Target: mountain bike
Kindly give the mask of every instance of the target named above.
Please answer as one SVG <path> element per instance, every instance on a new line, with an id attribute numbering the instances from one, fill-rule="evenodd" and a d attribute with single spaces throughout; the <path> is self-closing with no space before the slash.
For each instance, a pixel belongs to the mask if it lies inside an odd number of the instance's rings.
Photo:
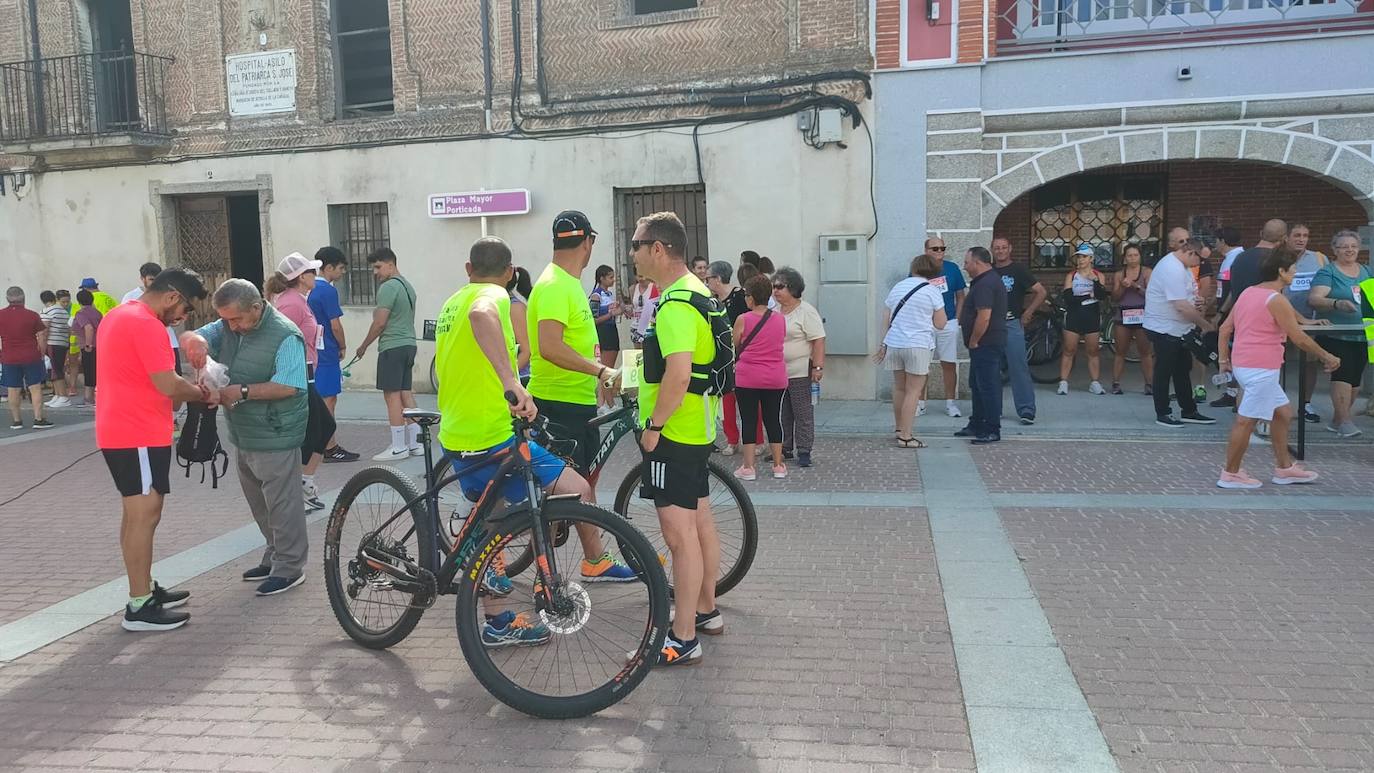
<path id="1" fill-rule="evenodd" d="M 326 586 L 332 609 L 342 628 L 356 643 L 378 650 L 405 639 L 439 595 L 456 594 L 456 624 L 461 651 L 477 679 L 495 698 L 520 711 L 543 719 L 589 716 L 621 700 L 642 681 L 658 658 L 669 621 L 668 583 L 653 547 L 627 520 L 574 498 L 544 496 L 530 466 L 529 438 L 539 423 L 513 419 L 514 444 L 489 456 L 480 466 L 497 465 L 496 476 L 466 512 L 446 529 L 440 522 L 441 494 L 455 488 L 456 474 L 437 475 L 430 450 L 430 428 L 441 420 L 438 412 L 410 409 L 403 414 L 420 426 L 426 472 L 423 492 L 411 477 L 388 467 L 369 467 L 351 478 L 340 493 L 327 525 L 324 554 Z M 599 531 L 608 546 L 614 543 L 637 577 L 627 582 L 593 584 L 576 574 L 581 552 L 555 545 L 554 534 L 560 527 L 586 524 Z M 516 579 L 498 597 L 482 582 L 508 544 L 518 540 L 529 549 L 535 571 Z M 494 648 L 484 637 L 485 613 L 512 617 L 511 625 L 539 622 L 548 630 L 546 641 Z M 523 483 L 527 499 L 505 504 L 502 492 L 510 481 Z"/>
<path id="2" fill-rule="evenodd" d="M 1030 323 L 1024 326 L 1027 366 L 1033 382 L 1044 384 L 1057 383 L 1058 379 L 1059 360 L 1063 344 L 1063 325 L 1064 311 L 1057 301 L 1047 298 L 1045 304 L 1034 312 Z M 1002 370 L 1003 383 L 1009 381 L 1010 377 L 1004 363 Z"/>
<path id="3" fill-rule="evenodd" d="M 720 568 L 716 583 L 716 595 L 723 595 L 736 586 L 749 571 L 757 551 L 758 529 L 755 509 L 747 491 L 732 473 L 712 460 L 708 460 L 710 503 L 720 539 Z M 656 508 L 651 500 L 640 499 L 638 495 L 642 480 L 643 461 L 635 463 L 618 487 L 613 503 L 613 510 L 632 523 L 648 538 L 666 568 L 671 590 L 671 557 L 660 529 Z M 594 489 L 607 462 L 622 439 L 633 434 L 637 446 L 641 428 L 638 423 L 638 402 L 633 396 L 621 395 L 622 407 L 588 422 L 592 428 L 608 428 L 585 476 Z M 515 577 L 530 567 L 534 555 L 528 544 L 515 541 L 508 546 L 504 557 L 508 576 Z M 573 451 L 573 441 L 559 439 L 554 428 L 541 442 L 548 450 L 567 459 Z M 446 457 L 439 462 L 435 475 L 446 476 L 452 465 Z M 444 500 L 441 511 L 456 512 L 461 502 Z M 569 535 L 565 528 L 554 535 L 560 548 Z"/>

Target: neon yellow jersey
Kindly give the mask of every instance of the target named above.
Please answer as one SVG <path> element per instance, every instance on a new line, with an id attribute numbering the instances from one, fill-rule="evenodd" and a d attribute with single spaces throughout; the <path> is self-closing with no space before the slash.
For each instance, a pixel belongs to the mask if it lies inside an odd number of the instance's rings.
<path id="1" fill-rule="evenodd" d="M 563 339 L 573 351 L 589 359 L 595 359 L 598 337 L 587 294 L 579 279 L 552 262 L 534 285 L 528 301 L 527 321 L 531 352 L 529 391 L 536 398 L 582 405 L 596 405 L 596 376 L 563 369 L 541 356 L 538 327 L 541 320 L 557 321 L 564 326 Z"/>
<path id="2" fill-rule="evenodd" d="M 487 298 L 497 306 L 510 359 L 511 372 L 515 372 L 515 340 L 509 314 L 510 300 L 505 288 L 492 284 L 468 284 L 449 298 L 442 308 L 436 324 L 436 373 L 439 382 L 438 407 L 443 416 L 438 437 L 442 446 L 449 451 L 482 451 L 501 444 L 513 437 L 512 422 L 502 383 L 474 337 L 468 315 L 477 298 Z"/>
<path id="3" fill-rule="evenodd" d="M 93 301 L 92 306 L 96 308 L 100 313 L 102 317 L 120 303 L 107 293 L 99 290 L 92 290 Z M 70 310 L 73 319 L 77 313 L 82 308 L 81 304 L 73 300 Z M 69 338 L 69 345 L 74 349 L 78 340 L 74 331 Z"/>
<path id="4" fill-rule="evenodd" d="M 670 296 L 684 297 L 692 292 L 709 297 L 709 291 L 694 274 L 687 273 L 662 292 L 651 328 L 657 337 L 663 357 L 682 352 L 692 352 L 692 363 L 702 365 L 710 364 L 715 357 L 715 346 L 709 322 L 687 302 L 666 302 Z M 675 442 L 692 445 L 704 445 L 714 442 L 718 396 L 687 394 L 665 425 L 663 436 Z M 660 385 L 643 383 L 641 367 L 640 406 L 640 425 L 653 414 Z"/>

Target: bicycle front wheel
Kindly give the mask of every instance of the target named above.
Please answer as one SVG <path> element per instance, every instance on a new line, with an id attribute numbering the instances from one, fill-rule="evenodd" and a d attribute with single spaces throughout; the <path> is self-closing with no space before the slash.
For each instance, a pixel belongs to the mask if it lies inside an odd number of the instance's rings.
<path id="1" fill-rule="evenodd" d="M 751 567 L 757 550 L 758 530 L 756 513 L 751 499 L 741 483 L 728 471 L 713 460 L 708 460 L 709 488 L 709 501 L 719 536 L 721 555 L 715 595 L 723 595 L 735 587 L 745 576 Z M 643 462 L 632 467 L 620 487 L 614 501 L 614 509 L 641 530 L 661 556 L 671 585 L 671 557 L 660 529 L 654 501 L 639 498 Z"/>
<path id="2" fill-rule="evenodd" d="M 425 609 L 418 603 L 424 593 L 398 585 L 396 578 L 367 565 L 357 556 L 364 542 L 381 552 L 423 566 L 424 557 L 437 550 L 422 510 L 415 510 L 377 531 L 409 502 L 423 494 L 412 478 L 388 467 L 369 467 L 354 475 L 340 492 L 326 528 L 324 551 L 325 584 L 330 604 L 341 627 L 356 642 L 372 649 L 384 649 L 401 641 L 415 628 Z"/>
<path id="3" fill-rule="evenodd" d="M 570 500 L 550 500 L 542 508 L 539 527 L 552 534 L 556 524 L 589 525 L 599 532 L 608 550 L 618 545 L 620 562 L 640 569 L 634 577 L 619 582 L 595 582 L 579 574 L 583 546 L 578 539 L 567 540 L 562 547 L 550 546 L 556 577 L 547 577 L 542 569 L 514 577 L 514 592 L 500 600 L 481 595 L 479 581 L 503 546 L 513 540 L 529 540 L 531 524 L 528 514 L 510 516 L 488 529 L 478 542 L 482 547 L 465 563 L 459 575 L 456 622 L 462 652 L 477 679 L 497 699 L 519 711 L 537 717 L 558 719 L 588 716 L 623 699 L 644 679 L 657 659 L 668 625 L 669 598 L 666 578 L 647 539 L 625 520 L 600 508 Z M 548 583 L 555 601 L 551 607 L 533 589 L 536 582 Z M 514 528 L 500 528 L 513 521 L 520 523 Z"/>

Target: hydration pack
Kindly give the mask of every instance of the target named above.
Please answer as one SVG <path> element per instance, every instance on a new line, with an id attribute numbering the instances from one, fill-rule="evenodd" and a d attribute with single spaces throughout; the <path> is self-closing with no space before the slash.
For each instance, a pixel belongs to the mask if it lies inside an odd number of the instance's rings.
<path id="1" fill-rule="evenodd" d="M 686 303 L 698 312 L 709 325 L 714 346 L 714 353 L 710 364 L 692 364 L 692 376 L 687 393 L 699 395 L 722 395 L 732 392 L 735 386 L 733 332 L 724 307 L 716 298 L 689 291 L 677 296 L 678 290 L 671 295 L 664 294 L 654 312 L 655 324 L 646 334 L 643 344 L 643 378 L 646 383 L 661 383 L 666 370 L 666 361 L 657 337 L 657 315 L 668 302 Z"/>
<path id="2" fill-rule="evenodd" d="M 229 457 L 220 444 L 217 428 L 217 408 L 207 406 L 201 403 L 187 403 L 185 423 L 176 447 L 178 462 L 186 471 L 186 478 L 190 477 L 192 464 L 201 464 L 201 483 L 205 480 L 207 466 L 209 471 L 213 488 L 217 488 L 219 478 L 227 474 Z"/>

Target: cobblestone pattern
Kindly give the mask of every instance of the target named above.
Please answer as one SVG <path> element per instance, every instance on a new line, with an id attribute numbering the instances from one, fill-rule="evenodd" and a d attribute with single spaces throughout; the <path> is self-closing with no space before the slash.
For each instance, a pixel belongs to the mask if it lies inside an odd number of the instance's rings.
<path id="1" fill-rule="evenodd" d="M 254 598 L 233 564 L 201 576 L 184 586 L 193 591 L 191 625 L 171 634 L 139 635 L 122 632 L 110 619 L 0 668 L 0 757 L 9 769 L 51 772 L 62 770 L 431 771 L 497 766 L 502 770 L 846 771 L 973 770 L 974 764 L 927 521 L 920 509 L 876 509 L 865 512 L 871 530 L 836 530 L 834 509 L 769 509 L 754 571 L 720 603 L 730 626 L 726 636 L 706 641 L 707 659 L 699 668 L 652 675 L 627 701 L 593 718 L 565 723 L 530 720 L 498 704 L 473 680 L 459 653 L 448 598 L 435 605 L 408 640 L 387 653 L 365 650 L 347 641 L 331 615 L 316 562 L 303 589 L 269 599 Z M 312 549 L 318 558 L 322 524 L 312 529 Z M 862 554 L 862 562 L 831 558 Z"/>
<path id="2" fill-rule="evenodd" d="M 102 457 L 97 453 L 15 502 L 0 508 L 0 584 L 25 591 L 0 595 L 0 624 L 7 623 L 125 574 L 119 547 L 120 501 Z M 214 490 L 208 479 L 201 485 L 198 471 L 189 479 L 173 461 L 170 496 L 166 500 L 155 543 L 155 560 L 177 553 L 252 522 L 231 460 L 228 474 Z M 93 433 L 79 432 L 2 448 L 7 462 L 0 465 L 0 502 L 12 496 L 94 448 Z M 345 425 L 340 431 L 340 443 L 361 450 L 387 430 L 382 425 Z M 317 480 L 322 492 L 337 488 L 366 463 L 321 465 Z M 23 465 L 8 463 L 10 458 L 25 460 Z"/>
<path id="3" fill-rule="evenodd" d="M 1070 665 L 1123 771 L 1374 770 L 1374 611 L 1374 578 L 1367 569 L 1374 533 L 1367 514 L 1324 512 L 1133 510 L 1001 510 L 1003 521 Z"/>
<path id="4" fill-rule="evenodd" d="M 1217 443 L 1157 443 L 1063 442 L 1003 443 L 976 450 L 973 455 L 990 493 L 1142 494 L 1168 494 L 1282 496 L 1298 499 L 1309 494 L 1342 495 L 1367 495 L 1370 491 L 1369 471 L 1374 463 L 1374 446 L 1361 441 L 1310 446 L 1304 465 L 1321 473 L 1321 479 L 1313 485 L 1279 486 L 1267 483 L 1274 464 L 1271 447 L 1252 445 L 1243 465 L 1266 484 L 1260 490 L 1223 490 L 1214 486 L 1224 463 L 1225 446 Z"/>

